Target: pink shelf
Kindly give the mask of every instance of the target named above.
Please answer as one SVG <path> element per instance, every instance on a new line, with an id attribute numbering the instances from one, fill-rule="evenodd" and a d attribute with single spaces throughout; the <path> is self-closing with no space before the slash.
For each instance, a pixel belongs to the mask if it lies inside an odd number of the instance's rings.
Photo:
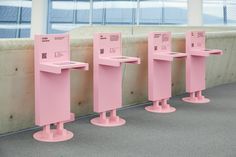
<path id="1" fill-rule="evenodd" d="M 173 61 L 174 58 L 182 58 L 188 56 L 184 53 L 170 52 L 157 52 L 159 53 L 155 53 L 153 56 L 153 59 L 159 60 L 172 61 Z"/>
<path id="2" fill-rule="evenodd" d="M 113 56 L 109 57 L 100 57 L 99 60 L 99 64 L 104 65 L 110 66 L 114 66 L 118 67 L 121 66 L 122 63 L 129 63 L 136 64 L 140 64 L 140 58 L 133 57 L 123 56 Z"/>
<path id="3" fill-rule="evenodd" d="M 203 57 L 207 57 L 211 55 L 222 55 L 223 53 L 223 51 L 221 50 L 214 49 L 212 50 L 207 49 L 209 50 L 195 50 L 190 52 L 190 53 L 192 56 Z"/>
<path id="4" fill-rule="evenodd" d="M 77 62 L 73 61 L 62 61 L 58 62 L 49 62 L 41 63 L 40 66 L 40 71 L 52 73 L 59 74 L 63 71 L 61 70 L 77 69 L 89 70 L 88 69 L 88 64 L 86 63 Z"/>

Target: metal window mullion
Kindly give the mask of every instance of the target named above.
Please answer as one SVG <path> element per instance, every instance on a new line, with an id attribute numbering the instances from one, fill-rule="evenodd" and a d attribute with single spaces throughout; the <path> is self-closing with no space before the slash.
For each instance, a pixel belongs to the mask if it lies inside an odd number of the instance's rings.
<path id="1" fill-rule="evenodd" d="M 16 34 L 16 38 L 19 38 L 20 36 L 20 26 L 21 20 L 22 6 L 22 0 L 20 0 L 19 3 L 17 15 L 17 27 L 16 31 L 17 29 Z"/>
<path id="2" fill-rule="evenodd" d="M 52 0 L 49 0 L 48 3 L 48 10 L 47 23 L 47 33 L 51 33 L 48 31 L 51 30 L 51 25 L 52 27 L 51 23 L 52 24 L 49 17 L 51 17 L 52 4 Z"/>
<path id="3" fill-rule="evenodd" d="M 136 13 L 136 24 L 139 25 L 140 23 L 140 0 L 137 0 L 137 4 Z"/>
<path id="4" fill-rule="evenodd" d="M 73 0 L 74 2 L 73 16 L 73 20 L 72 23 L 75 24 L 76 24 L 77 14 L 77 0 Z"/>
<path id="5" fill-rule="evenodd" d="M 163 14 L 165 14 L 164 1 L 165 0 L 162 0 L 162 11 L 161 9 L 162 13 L 161 11 L 162 16 L 161 23 L 164 24 L 165 22 L 165 15 Z"/>
<path id="6" fill-rule="evenodd" d="M 89 18 L 89 25 L 92 25 L 93 13 L 93 0 L 90 0 L 90 5 Z"/>
<path id="7" fill-rule="evenodd" d="M 105 4 L 104 0 L 103 1 L 103 6 L 102 19 L 102 25 L 105 25 L 106 21 L 106 8 L 104 4 Z"/>
<path id="8" fill-rule="evenodd" d="M 224 0 L 223 9 L 223 17 L 224 23 L 226 26 L 227 22 L 227 9 L 226 0 Z"/>

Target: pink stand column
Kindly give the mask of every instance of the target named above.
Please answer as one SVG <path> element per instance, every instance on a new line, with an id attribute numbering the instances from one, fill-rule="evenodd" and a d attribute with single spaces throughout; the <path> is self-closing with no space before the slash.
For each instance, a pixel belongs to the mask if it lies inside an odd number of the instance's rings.
<path id="1" fill-rule="evenodd" d="M 150 101 L 153 101 L 153 105 L 145 107 L 146 110 L 150 112 L 165 113 L 167 113 L 174 112 L 176 109 L 168 104 L 167 101 L 171 96 L 171 62 L 172 62 L 174 58 L 181 58 L 186 57 L 186 53 L 181 53 L 171 52 L 171 33 L 169 32 L 151 32 L 148 37 L 148 96 Z"/>
<path id="2" fill-rule="evenodd" d="M 35 59 L 35 121 L 36 125 L 43 127 L 43 130 L 35 133 L 33 137 L 37 140 L 47 142 L 56 142 L 68 140 L 73 137 L 73 133 L 65 129 L 63 124 L 69 121 L 73 121 L 74 118 L 73 113 L 70 112 L 70 76 L 69 69 L 79 69 L 88 70 L 88 64 L 78 62 L 70 61 L 70 51 L 69 34 L 61 34 L 59 35 L 36 35 L 34 44 L 35 48 L 34 53 Z M 50 126 L 52 124 L 56 125 L 56 129 L 51 129 Z"/>
<path id="3" fill-rule="evenodd" d="M 184 101 L 192 103 L 208 103 L 210 100 L 206 98 L 202 95 L 202 90 L 206 89 L 205 84 L 205 71 L 206 57 L 207 57 L 212 54 L 217 55 L 221 55 L 223 54 L 222 50 L 216 50 L 218 49 L 210 50 L 206 50 L 205 47 L 205 32 L 203 31 L 191 31 L 186 33 L 186 51 L 187 55 L 186 66 L 186 92 L 190 93 L 190 96 L 188 97 L 183 98 L 183 102 Z"/>
<path id="4" fill-rule="evenodd" d="M 140 58 L 123 56 L 122 55 L 121 33 L 99 33 L 94 35 L 93 46 L 94 50 L 94 60 L 93 58 L 94 64 L 94 94 L 94 112 L 98 112 L 100 116 L 95 118 L 91 120 L 91 123 L 98 126 L 109 127 L 124 125 L 125 124 L 125 120 L 116 115 L 116 110 L 121 107 L 122 103 L 122 71 L 121 64 L 124 63 L 140 64 Z M 107 112 L 110 112 L 108 117 Z"/>

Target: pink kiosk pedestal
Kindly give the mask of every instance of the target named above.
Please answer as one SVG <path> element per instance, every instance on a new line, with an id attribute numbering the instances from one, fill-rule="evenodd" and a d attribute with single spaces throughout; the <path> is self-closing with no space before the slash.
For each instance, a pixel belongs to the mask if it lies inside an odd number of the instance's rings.
<path id="1" fill-rule="evenodd" d="M 59 35 L 35 35 L 35 53 L 35 107 L 35 123 L 39 126 L 43 126 L 43 130 L 35 133 L 33 136 L 36 140 L 47 142 L 56 142 L 68 140 L 73 137 L 73 133 L 65 129 L 64 128 L 64 123 L 74 120 L 74 116 L 70 111 L 70 76 L 69 69 L 77 69 L 88 70 L 88 64 L 78 62 L 70 61 L 70 49 L 69 34 L 61 34 Z M 54 124 L 56 125 L 56 129 L 51 129 L 49 125 Z"/>
<path id="2" fill-rule="evenodd" d="M 146 110 L 150 112 L 163 113 L 168 113 L 176 111 L 176 109 L 168 104 L 167 101 L 171 96 L 171 62 L 172 62 L 174 58 L 181 58 L 186 57 L 186 53 L 180 53 L 172 52 L 171 49 L 171 33 L 169 32 L 151 32 L 148 37 L 148 96 L 150 101 L 153 101 L 153 105 L 145 107 Z"/>
<path id="3" fill-rule="evenodd" d="M 100 116 L 95 118 L 91 120 L 91 123 L 98 126 L 109 127 L 119 126 L 124 125 L 126 121 L 118 116 L 117 117 L 116 110 L 121 107 L 122 103 L 122 69 L 121 64 L 124 63 L 140 64 L 140 59 L 135 57 L 130 57 L 122 56 L 122 42 L 120 33 L 99 33 L 94 35 L 93 43 L 94 53 L 93 57 L 94 65 L 94 95 L 94 112 L 98 112 Z M 107 112 L 110 112 L 109 117 L 107 116 Z"/>
<path id="4" fill-rule="evenodd" d="M 207 57 L 212 54 L 215 55 L 221 55 L 223 54 L 222 50 L 212 49 L 214 50 L 209 50 L 205 49 L 205 32 L 203 31 L 191 31 L 186 33 L 186 51 L 187 55 L 186 66 L 186 92 L 190 93 L 190 97 L 183 98 L 183 101 L 193 103 L 208 103 L 210 100 L 206 98 L 202 95 L 202 90 L 206 89 L 205 84 L 205 71 L 206 57 Z"/>

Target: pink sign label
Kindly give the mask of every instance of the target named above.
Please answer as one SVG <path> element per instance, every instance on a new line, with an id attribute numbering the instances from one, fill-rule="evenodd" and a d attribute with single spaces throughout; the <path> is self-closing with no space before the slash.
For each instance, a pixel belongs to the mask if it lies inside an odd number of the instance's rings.
<path id="1" fill-rule="evenodd" d="M 157 33 L 153 33 L 153 48 L 154 52 L 153 50 L 154 54 L 156 52 L 170 52 L 171 48 L 171 34 L 168 32 L 159 32 Z"/>
<path id="2" fill-rule="evenodd" d="M 103 57 L 116 56 L 121 55 L 121 34 L 119 33 L 102 33 L 104 34 L 99 34 L 99 39 L 98 43 L 99 49 L 99 56 Z"/>
<path id="3" fill-rule="evenodd" d="M 36 37 L 40 39 L 37 40 L 38 43 L 36 44 L 40 45 L 40 59 L 39 57 L 40 62 L 57 61 L 68 60 L 69 58 L 69 52 L 70 48 L 69 41 L 69 35 L 67 34 L 61 34 L 57 35 L 48 35 L 38 36 Z"/>
<path id="4" fill-rule="evenodd" d="M 191 38 L 190 36 L 191 40 L 191 44 L 190 49 L 193 50 L 205 50 L 205 32 L 203 31 L 192 31 L 191 34 Z"/>

